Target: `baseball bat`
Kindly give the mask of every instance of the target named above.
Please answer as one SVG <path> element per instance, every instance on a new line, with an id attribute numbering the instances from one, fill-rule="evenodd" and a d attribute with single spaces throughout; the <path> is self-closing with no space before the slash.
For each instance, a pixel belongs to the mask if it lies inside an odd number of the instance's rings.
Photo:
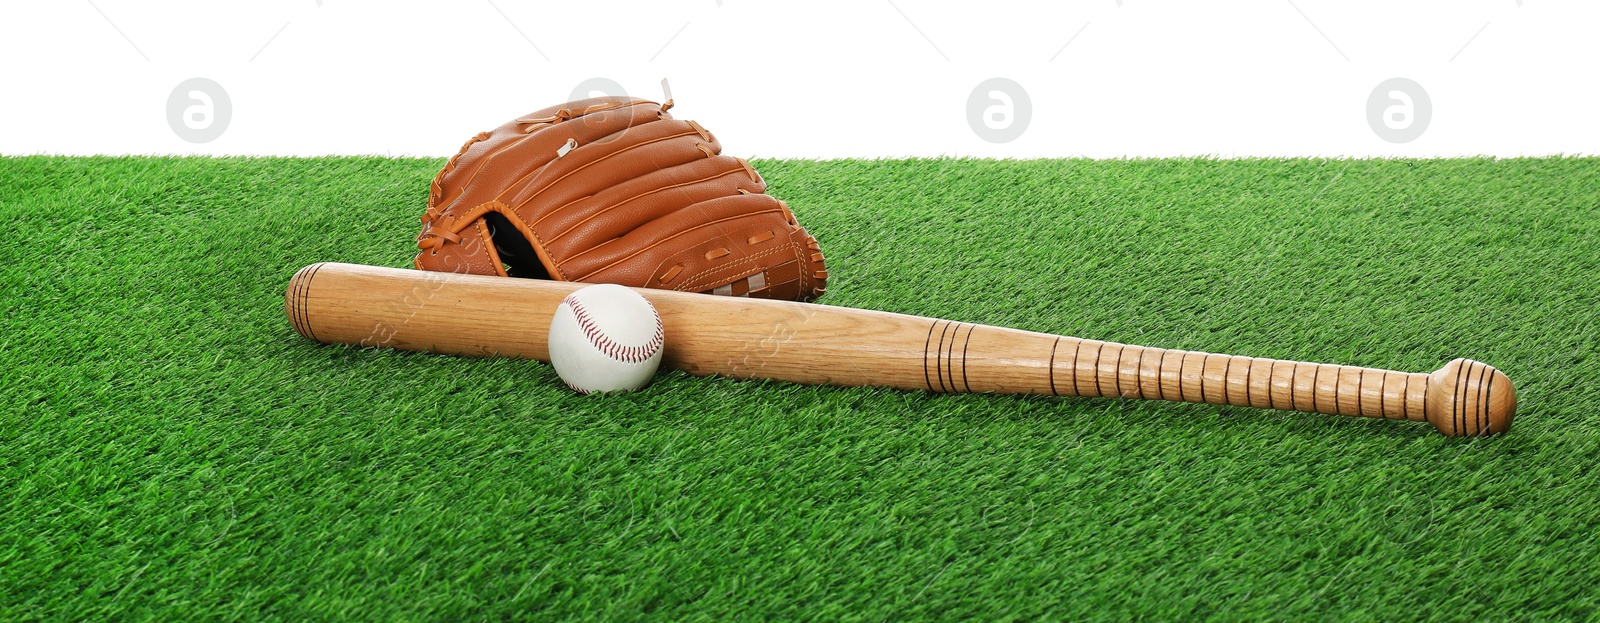
<path id="1" fill-rule="evenodd" d="M 659 310 L 666 338 L 662 365 L 689 373 L 845 386 L 871 385 L 911 390 L 1155 399 L 1428 422 L 1448 437 L 1506 433 L 1517 406 L 1512 384 L 1503 373 L 1481 362 L 1457 358 L 1431 374 L 1152 348 L 886 312 L 813 304 L 636 288 Z M 422 271 L 321 262 L 299 270 L 288 284 L 284 309 L 297 333 L 316 341 L 470 356 L 506 356 L 548 361 L 547 331 L 561 298 L 587 284 Z"/>

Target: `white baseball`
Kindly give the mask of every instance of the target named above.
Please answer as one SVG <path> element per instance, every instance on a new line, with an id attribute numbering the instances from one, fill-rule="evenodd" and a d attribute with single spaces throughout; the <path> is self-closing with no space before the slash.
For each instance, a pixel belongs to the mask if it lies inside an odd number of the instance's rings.
<path id="1" fill-rule="evenodd" d="M 664 339 L 662 323 L 654 307 L 641 295 L 621 285 L 602 284 L 584 287 L 567 295 L 559 305 L 550 325 L 548 345 L 551 362 L 562 380 L 571 388 L 581 393 L 636 390 L 648 384 L 659 366 Z"/>

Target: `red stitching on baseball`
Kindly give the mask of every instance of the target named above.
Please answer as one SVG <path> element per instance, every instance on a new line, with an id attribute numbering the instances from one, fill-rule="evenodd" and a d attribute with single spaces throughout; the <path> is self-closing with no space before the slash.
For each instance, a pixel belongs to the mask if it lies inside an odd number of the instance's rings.
<path id="1" fill-rule="evenodd" d="M 573 293 L 564 298 L 562 303 L 572 309 L 580 328 L 590 343 L 610 358 L 627 363 L 642 363 L 657 353 L 663 345 L 664 339 L 663 328 L 659 316 L 654 307 L 650 306 L 655 328 L 654 335 L 646 344 L 639 346 L 625 346 L 617 343 L 600 330 L 586 309 Z"/>
<path id="2" fill-rule="evenodd" d="M 568 387 L 574 391 L 581 395 L 587 395 L 591 393 L 589 390 L 581 388 L 569 382 L 562 378 L 562 382 Z"/>

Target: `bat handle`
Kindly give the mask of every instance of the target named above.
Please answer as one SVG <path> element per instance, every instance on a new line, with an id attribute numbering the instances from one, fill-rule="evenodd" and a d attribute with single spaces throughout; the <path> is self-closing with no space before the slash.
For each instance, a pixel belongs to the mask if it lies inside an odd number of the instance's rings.
<path id="1" fill-rule="evenodd" d="M 1349 416 L 1427 421 L 1447 436 L 1495 435 L 1508 431 L 1517 402 L 1512 382 L 1493 366 L 1467 359 L 1456 359 L 1431 374 L 1140 347 L 1107 342 L 1063 338 L 1057 342 L 1052 358 L 1053 392 L 1063 394 L 1169 400 L 1302 411 Z"/>

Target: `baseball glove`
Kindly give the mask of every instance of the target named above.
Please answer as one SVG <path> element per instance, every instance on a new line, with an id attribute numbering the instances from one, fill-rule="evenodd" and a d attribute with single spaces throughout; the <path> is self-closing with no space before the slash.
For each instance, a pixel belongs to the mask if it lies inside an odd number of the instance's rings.
<path id="1" fill-rule="evenodd" d="M 576 101 L 538 111 L 473 137 L 434 179 L 418 242 L 416 269 L 623 285 L 728 295 L 809 301 L 823 294 L 827 275 L 819 245 L 797 222 L 785 203 L 765 194 L 766 183 L 745 160 L 720 154 L 720 145 L 711 133 L 693 121 L 674 120 L 667 112 L 672 105 L 625 97 L 605 97 Z"/>

